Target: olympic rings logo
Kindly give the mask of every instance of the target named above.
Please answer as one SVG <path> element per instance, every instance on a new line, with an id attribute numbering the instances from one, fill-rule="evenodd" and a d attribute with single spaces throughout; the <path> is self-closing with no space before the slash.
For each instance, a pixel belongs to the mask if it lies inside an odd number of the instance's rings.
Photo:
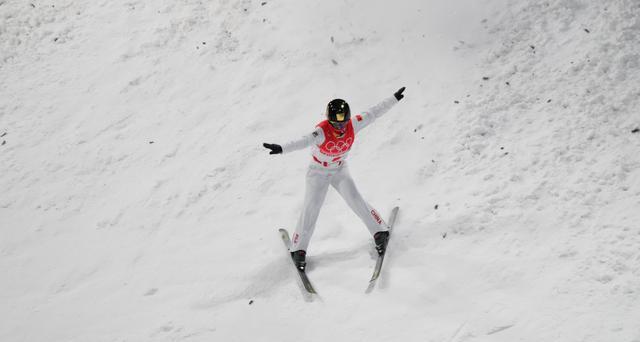
<path id="1" fill-rule="evenodd" d="M 349 150 L 353 142 L 353 138 L 349 138 L 343 141 L 330 141 L 325 145 L 325 149 L 330 153 L 333 154 L 337 154 L 345 152 Z"/>

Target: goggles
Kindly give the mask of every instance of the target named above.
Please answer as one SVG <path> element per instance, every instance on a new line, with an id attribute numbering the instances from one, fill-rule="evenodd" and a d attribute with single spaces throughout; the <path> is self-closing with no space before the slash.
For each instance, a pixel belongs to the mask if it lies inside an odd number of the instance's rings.
<path id="1" fill-rule="evenodd" d="M 329 120 L 330 124 L 335 128 L 339 130 L 343 130 L 346 126 L 349 120 L 348 121 L 347 113 L 337 113 L 336 112 L 335 117 L 336 120 Z"/>

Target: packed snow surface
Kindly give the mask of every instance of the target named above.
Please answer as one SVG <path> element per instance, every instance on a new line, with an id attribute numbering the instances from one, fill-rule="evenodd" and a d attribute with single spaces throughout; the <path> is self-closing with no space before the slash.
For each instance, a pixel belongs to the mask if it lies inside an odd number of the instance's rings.
<path id="1" fill-rule="evenodd" d="M 0 341 L 548 341 L 640 341 L 640 3 L 636 0 L 558 0 L 252 1 L 142 1 L 0 0 Z M 312 301 L 303 295 L 276 229 L 293 230 L 301 207 L 309 152 L 270 156 L 261 143 L 282 143 L 309 133 L 321 119 L 325 104 L 334 97 L 346 98 L 355 112 L 365 110 L 406 85 L 405 99 L 358 136 L 348 164 L 364 198 L 386 216 L 394 205 L 401 207 L 379 285 L 371 294 L 364 293 L 375 262 L 372 237 L 336 193 L 330 190 L 308 252 L 308 273 L 320 295 Z"/>

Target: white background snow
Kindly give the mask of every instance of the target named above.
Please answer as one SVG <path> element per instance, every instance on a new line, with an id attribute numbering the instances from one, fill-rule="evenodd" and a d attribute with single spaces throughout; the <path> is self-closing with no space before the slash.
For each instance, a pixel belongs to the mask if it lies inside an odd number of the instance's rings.
<path id="1" fill-rule="evenodd" d="M 640 3 L 636 0 L 536 0 L 263 1 L 142 1 L 0 0 L 0 341 L 640 341 Z M 407 97 L 359 136 L 350 157 L 350 169 L 364 197 L 386 216 L 394 205 L 402 207 L 379 286 L 371 295 L 364 292 L 374 264 L 372 238 L 336 193 L 330 191 L 309 250 L 309 274 L 322 299 L 305 302 L 276 228 L 293 229 L 301 206 L 308 152 L 270 157 L 262 142 L 281 143 L 308 133 L 321 118 L 325 104 L 334 97 L 346 98 L 354 111 L 363 111 L 403 86 Z"/>

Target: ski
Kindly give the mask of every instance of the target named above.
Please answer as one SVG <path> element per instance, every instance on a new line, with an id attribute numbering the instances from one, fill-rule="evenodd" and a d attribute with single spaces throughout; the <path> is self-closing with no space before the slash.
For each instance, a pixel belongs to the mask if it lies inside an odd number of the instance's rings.
<path id="1" fill-rule="evenodd" d="M 371 292 L 375 286 L 378 278 L 379 278 L 382 266 L 386 252 L 386 246 L 385 244 L 384 254 L 378 255 L 375 267 L 366 292 L 367 293 Z M 390 239 L 392 235 L 392 231 L 394 224 L 396 220 L 399 209 L 399 207 L 393 207 L 388 223 L 389 227 L 389 239 Z M 387 240 L 387 245 L 388 243 L 389 240 Z"/>
<path id="2" fill-rule="evenodd" d="M 297 268 L 293 262 L 293 260 L 289 254 L 289 258 L 294 266 L 298 274 L 304 288 L 309 294 L 317 294 L 305 272 Z M 280 235 L 286 247 L 288 252 L 289 252 L 291 246 L 291 242 L 288 231 L 284 229 L 279 229 Z"/>

